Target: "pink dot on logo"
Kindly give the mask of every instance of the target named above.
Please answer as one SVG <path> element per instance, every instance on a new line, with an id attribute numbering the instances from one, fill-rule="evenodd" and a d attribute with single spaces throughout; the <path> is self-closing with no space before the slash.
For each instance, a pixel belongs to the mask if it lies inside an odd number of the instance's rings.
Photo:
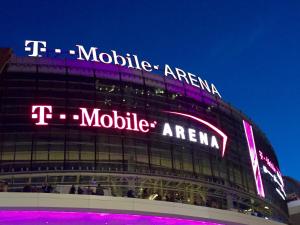
<path id="1" fill-rule="evenodd" d="M 32 114 L 32 119 L 34 119 L 38 118 L 38 115 L 36 114 Z"/>
<path id="2" fill-rule="evenodd" d="M 66 115 L 64 114 L 60 114 L 60 119 L 66 119 Z"/>
<path id="3" fill-rule="evenodd" d="M 80 119 L 79 118 L 79 116 L 77 115 L 73 115 L 73 119 L 76 120 Z"/>

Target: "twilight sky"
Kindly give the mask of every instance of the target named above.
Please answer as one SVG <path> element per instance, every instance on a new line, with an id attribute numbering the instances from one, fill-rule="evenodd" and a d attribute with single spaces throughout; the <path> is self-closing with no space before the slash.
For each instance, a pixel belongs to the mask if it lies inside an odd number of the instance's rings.
<path id="1" fill-rule="evenodd" d="M 300 104 L 300 1 L 253 0 L 245 1 L 204 0 L 168 1 L 155 0 L 83 1 L 60 0 L 52 1 L 19 1 L 12 0 L 1 2 L 0 13 L 0 47 L 13 47 L 17 54 L 24 54 L 24 39 L 45 40 L 52 46 L 68 49 L 79 43 L 87 46 L 97 46 L 106 51 L 113 49 L 122 54 L 130 53 L 136 54 L 142 59 L 148 60 L 153 64 L 167 64 L 201 76 L 209 81 L 214 83 L 225 100 L 248 115 L 264 131 L 271 142 L 277 154 L 283 174 L 300 180 L 300 150 L 299 146 Z"/>

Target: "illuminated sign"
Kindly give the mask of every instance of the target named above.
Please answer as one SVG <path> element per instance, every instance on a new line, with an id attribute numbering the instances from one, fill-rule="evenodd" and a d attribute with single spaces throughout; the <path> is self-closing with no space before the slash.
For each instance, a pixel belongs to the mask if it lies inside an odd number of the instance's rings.
<path id="1" fill-rule="evenodd" d="M 261 150 L 259 150 L 259 152 L 260 160 L 267 164 L 272 170 L 274 173 L 278 172 L 279 170 L 270 159 L 266 156 L 265 156 Z"/>
<path id="2" fill-rule="evenodd" d="M 260 170 L 258 161 L 258 157 L 257 153 L 256 148 L 254 137 L 252 127 L 249 123 L 243 120 L 243 123 L 249 151 L 251 162 L 252 167 L 255 180 L 256 187 L 258 195 L 262 197 L 265 197 L 261 174 L 260 175 Z"/>
<path id="3" fill-rule="evenodd" d="M 86 108 L 79 108 L 79 114 L 74 114 L 71 118 L 76 121 L 80 122 L 80 126 L 87 127 L 85 126 L 91 127 L 114 128 L 114 129 L 136 131 L 146 133 L 151 129 L 156 127 L 157 122 L 153 121 L 151 122 L 145 119 L 140 119 L 136 113 L 127 112 L 125 116 L 120 115 L 118 111 L 112 109 L 111 113 L 101 113 L 101 109 L 96 108 L 89 110 Z M 36 125 L 48 125 L 47 121 L 53 117 L 52 110 L 52 106 L 48 105 L 32 105 L 32 113 L 31 118 L 37 120 Z M 58 119 L 65 120 L 67 116 L 66 114 L 59 114 Z"/>
<path id="4" fill-rule="evenodd" d="M 286 194 L 284 190 L 284 185 L 282 176 L 280 171 L 270 159 L 260 150 L 259 149 L 259 154 L 257 154 L 252 127 L 249 123 L 243 120 L 243 123 L 249 151 L 251 162 L 252 167 L 254 175 L 257 191 L 259 196 L 264 197 L 266 197 L 265 196 L 260 169 L 258 161 L 259 158 L 262 162 L 263 164 L 262 169 L 263 173 L 268 174 L 271 178 L 272 181 L 276 183 L 279 186 L 275 188 L 276 192 L 280 195 L 283 200 L 285 200 Z"/>
<path id="5" fill-rule="evenodd" d="M 78 108 L 78 113 L 70 115 L 63 113 L 57 114 L 53 114 L 53 107 L 50 105 L 33 105 L 31 108 L 31 118 L 35 121 L 35 125 L 42 126 L 48 125 L 50 120 L 54 118 L 64 121 L 67 119 L 74 121 L 78 121 L 78 125 L 82 127 L 87 127 L 110 128 L 122 130 L 137 131 L 137 132 L 148 133 L 151 129 L 155 129 L 158 125 L 158 121 L 150 121 L 139 117 L 137 113 L 130 112 L 126 112 L 125 115 L 113 109 L 110 113 L 103 113 L 100 108 L 96 108 L 90 109 L 82 107 Z M 166 111 L 162 111 L 165 113 L 179 116 L 190 119 L 208 127 L 222 138 L 222 143 L 220 145 L 216 136 L 200 130 L 196 130 L 192 128 L 186 128 L 177 124 L 171 125 L 167 122 L 162 122 L 162 136 L 174 137 L 179 139 L 186 140 L 213 148 L 221 150 L 222 157 L 224 156 L 227 142 L 227 135 L 210 123 L 200 118 L 185 113 Z"/>
<path id="6" fill-rule="evenodd" d="M 214 135 L 210 136 L 205 132 L 200 131 L 196 132 L 196 130 L 191 128 L 186 129 L 182 126 L 178 125 L 175 125 L 173 129 L 171 127 L 169 123 L 164 123 L 163 130 L 163 136 L 167 136 L 172 137 L 174 136 L 179 139 L 186 140 L 186 139 L 190 141 L 191 142 L 197 142 L 203 145 L 209 146 L 213 148 L 219 149 L 219 145 L 217 141 L 217 139 Z"/>
<path id="7" fill-rule="evenodd" d="M 260 150 L 259 149 L 259 154 L 260 160 L 267 165 L 263 165 L 263 172 L 271 177 L 271 180 L 279 186 L 275 188 L 276 192 L 280 195 L 283 200 L 285 200 L 286 194 L 284 188 L 284 184 L 282 176 L 280 171 L 268 157 Z M 270 168 L 271 170 L 271 171 L 269 170 Z"/>
<path id="8" fill-rule="evenodd" d="M 177 115 L 185 118 L 189 118 L 190 119 L 206 126 L 213 130 L 215 132 L 222 137 L 223 141 L 222 146 L 222 157 L 224 156 L 226 148 L 227 141 L 228 139 L 227 135 L 215 126 L 208 122 L 198 117 L 196 117 L 192 115 L 184 113 L 168 111 L 163 111 L 166 113 L 172 114 L 173 115 Z M 199 139 L 200 143 L 204 143 L 205 144 L 209 142 L 207 141 L 206 143 L 206 140 L 205 133 L 201 132 L 201 134 L 199 131 Z M 212 136 L 211 139 L 210 146 L 213 147 L 217 147 L 218 150 L 220 148 L 216 142 L 216 140 L 215 136 Z M 189 135 L 189 139 L 194 139 L 196 135 L 193 129 L 191 129 L 188 131 Z M 178 133 L 179 132 L 176 132 L 176 136 Z M 176 130 L 176 125 L 175 127 L 175 132 Z"/>
<path id="9" fill-rule="evenodd" d="M 36 119 L 39 121 L 34 124 L 38 125 L 48 125 L 48 122 L 47 124 L 46 119 L 52 119 L 52 106 L 44 105 L 36 105 L 32 106 L 32 119 Z"/>
<path id="10" fill-rule="evenodd" d="M 213 83 L 209 83 L 205 80 L 194 74 L 185 71 L 179 68 L 172 68 L 167 64 L 163 65 L 163 66 L 151 64 L 150 62 L 143 60 L 139 60 L 138 56 L 133 54 L 125 54 L 125 56 L 118 54 L 115 50 L 111 50 L 109 53 L 105 52 L 100 52 L 97 47 L 92 47 L 88 48 L 88 49 L 81 45 L 76 45 L 75 48 L 67 51 L 63 51 L 59 48 L 54 48 L 54 55 L 61 55 L 62 53 L 66 53 L 72 56 L 75 56 L 77 60 L 81 60 L 95 62 L 100 62 L 106 64 L 113 64 L 126 67 L 131 69 L 142 70 L 148 72 L 163 70 L 166 77 L 171 77 L 174 79 L 205 91 L 213 95 L 217 96 L 221 98 L 221 96 L 215 85 Z M 25 51 L 29 52 L 28 56 L 33 57 L 42 57 L 47 51 L 47 45 L 46 41 L 25 40 Z"/>

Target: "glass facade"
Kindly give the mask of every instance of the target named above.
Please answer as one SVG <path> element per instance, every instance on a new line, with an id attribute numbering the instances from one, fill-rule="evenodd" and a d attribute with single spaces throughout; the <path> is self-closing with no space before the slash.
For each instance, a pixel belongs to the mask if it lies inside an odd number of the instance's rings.
<path id="1" fill-rule="evenodd" d="M 159 198 L 175 199 L 184 203 L 204 205 L 225 209 L 249 210 L 254 209 L 264 216 L 285 222 L 287 216 L 286 203 L 270 190 L 265 200 L 257 197 L 247 144 L 243 128 L 242 120 L 247 119 L 243 114 L 224 102 L 205 93 L 159 75 L 145 73 L 138 71 L 125 71 L 117 67 L 107 69 L 104 65 L 99 68 L 93 65 L 78 66 L 73 62 L 69 63 L 51 59 L 12 58 L 0 76 L 1 91 L 0 106 L 0 177 L 9 182 L 11 189 L 16 190 L 22 185 L 29 182 L 39 184 L 46 181 L 55 184 L 90 184 L 92 180 L 102 182 L 104 186 L 110 187 L 113 195 L 124 195 L 129 188 L 133 189 L 137 195 L 142 195 L 141 191 L 146 189 L 152 193 L 158 193 Z M 31 118 L 31 105 L 52 105 L 55 111 L 72 115 L 81 107 L 91 108 L 100 108 L 103 113 L 115 110 L 121 113 L 130 112 L 137 113 L 141 118 L 158 121 L 158 127 L 150 132 L 144 133 L 113 129 L 96 129 L 92 127 L 80 127 L 77 122 L 68 118 L 63 122 L 57 118 L 53 118 L 48 126 L 36 126 Z M 166 114 L 165 110 L 185 113 L 201 118 L 217 127 L 229 136 L 224 158 L 215 148 L 174 137 L 162 136 L 162 123 L 176 124 L 188 128 L 199 129 L 210 134 L 211 130 L 189 119 Z M 273 160 L 278 165 L 273 149 L 261 131 L 254 124 L 254 133 L 256 141 Z M 273 184 L 264 178 L 265 189 L 272 190 Z M 264 208 L 268 204 L 268 211 Z"/>

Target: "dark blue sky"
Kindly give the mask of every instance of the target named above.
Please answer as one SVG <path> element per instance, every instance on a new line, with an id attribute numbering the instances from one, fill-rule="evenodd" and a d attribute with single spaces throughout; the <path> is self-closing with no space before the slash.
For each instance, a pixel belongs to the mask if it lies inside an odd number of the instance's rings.
<path id="1" fill-rule="evenodd" d="M 300 134 L 299 130 L 300 120 L 300 1 L 251 0 L 247 1 L 202 0 L 186 1 L 150 1 L 132 0 L 124 1 L 47 1 L 14 1 L 1 1 L 0 14 L 0 46 L 13 47 L 17 53 L 23 53 L 24 39 L 46 40 L 49 45 L 65 49 L 69 49 L 78 43 L 88 46 L 97 46 L 106 50 L 114 49 L 121 53 L 136 53 L 140 58 L 147 59 L 152 63 L 161 64 L 169 64 L 199 75 L 215 84 L 225 100 L 240 109 L 256 122 L 267 135 L 276 150 L 283 174 L 288 175 L 300 180 Z"/>

